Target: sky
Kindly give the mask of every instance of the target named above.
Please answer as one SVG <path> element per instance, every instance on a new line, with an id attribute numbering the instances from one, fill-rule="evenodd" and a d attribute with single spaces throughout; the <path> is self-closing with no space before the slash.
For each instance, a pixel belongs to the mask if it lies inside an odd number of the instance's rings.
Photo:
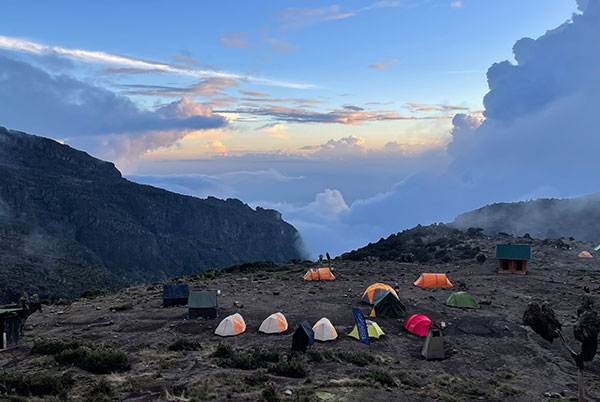
<path id="1" fill-rule="evenodd" d="M 276 209 L 301 232 L 310 258 L 326 252 L 337 255 L 415 225 L 452 220 L 456 215 L 492 202 L 525 200 L 540 197 L 567 197 L 596 192 L 594 145 L 598 145 L 594 106 L 598 106 L 600 17 L 598 0 L 386 0 L 382 1 L 225 2 L 79 2 L 14 2 L 2 4 L 3 23 L 0 27 L 0 125 L 55 139 L 114 163 L 128 179 L 199 197 L 239 198 L 250 205 Z"/>

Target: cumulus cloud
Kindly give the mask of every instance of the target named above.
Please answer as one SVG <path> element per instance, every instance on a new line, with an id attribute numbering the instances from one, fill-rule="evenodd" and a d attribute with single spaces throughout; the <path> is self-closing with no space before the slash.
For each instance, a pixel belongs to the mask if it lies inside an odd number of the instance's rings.
<path id="1" fill-rule="evenodd" d="M 269 135 L 270 137 L 280 139 L 289 139 L 290 137 L 288 132 L 287 131 L 288 127 L 286 125 L 280 124 L 271 124 L 266 127 L 263 128 L 263 131 Z"/>
<path id="2" fill-rule="evenodd" d="M 149 131 L 188 130 L 196 130 L 221 127 L 226 125 L 226 120 L 222 117 L 205 113 L 198 115 L 189 115 L 184 118 L 167 116 L 160 110 L 154 112 L 141 109 L 129 99 L 102 88 L 91 85 L 65 75 L 51 75 L 29 64 L 0 56 L 0 120 L 4 125 L 22 130 L 58 138 L 82 136 L 100 136 L 110 134 L 137 134 Z"/>
<path id="3" fill-rule="evenodd" d="M 463 7 L 463 3 L 462 0 L 455 0 L 450 3 L 451 7 L 456 8 L 461 8 Z"/>
<path id="4" fill-rule="evenodd" d="M 551 196 L 566 197 L 597 192 L 597 151 L 600 147 L 600 138 L 597 134 L 597 111 L 600 107 L 600 81 L 597 76 L 600 59 L 597 44 L 600 40 L 600 2 L 579 0 L 578 4 L 583 13 L 574 15 L 572 20 L 536 39 L 523 38 L 514 45 L 515 64 L 506 61 L 492 65 L 487 74 L 489 91 L 485 98 L 485 119 L 460 112 L 453 117 L 452 140 L 447 147 L 444 164 L 407 175 L 384 192 L 352 201 L 341 212 L 333 214 L 335 220 L 324 223 L 321 215 L 297 205 L 293 208 L 279 205 L 284 217 L 301 229 L 306 242 L 314 256 L 327 251 L 333 254 L 341 253 L 414 225 L 453 220 L 457 214 L 495 202 L 524 200 L 532 197 Z M 344 199 L 344 192 L 332 195 L 336 187 L 330 187 L 329 193 L 319 195 L 327 199 Z M 435 111 L 463 111 L 453 106 L 434 105 Z M 385 148 L 401 149 L 398 143 L 390 142 Z M 414 104 L 415 109 L 430 108 Z"/>

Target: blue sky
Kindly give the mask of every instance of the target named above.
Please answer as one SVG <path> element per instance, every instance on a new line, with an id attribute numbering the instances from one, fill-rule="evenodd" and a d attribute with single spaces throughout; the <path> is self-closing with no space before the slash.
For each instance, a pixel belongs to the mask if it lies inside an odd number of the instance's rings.
<path id="1" fill-rule="evenodd" d="M 534 196 L 575 195 L 593 190 L 583 186 L 574 188 L 537 176 L 530 187 L 517 185 L 510 191 L 481 197 L 472 196 L 410 212 L 414 205 L 392 197 L 402 187 L 402 193 L 443 200 L 450 193 L 436 193 L 442 186 L 435 181 L 476 183 L 478 175 L 465 161 L 473 159 L 468 150 L 485 150 L 483 161 L 493 159 L 493 148 L 486 148 L 502 126 L 515 125 L 509 133 L 517 132 L 523 113 L 532 116 L 585 86 L 578 77 L 588 76 L 548 62 L 562 55 L 544 44 L 553 42 L 556 49 L 582 48 L 577 60 L 587 55 L 574 27 L 566 33 L 546 34 L 585 11 L 579 27 L 594 22 L 596 0 L 503 0 L 401 0 L 397 1 L 295 2 L 143 2 L 10 2 L 2 5 L 3 21 L 0 32 L 0 125 L 54 138 L 113 162 L 131 179 L 198 196 L 237 197 L 250 204 L 276 208 L 301 231 L 313 256 L 324 246 L 334 255 L 414 224 L 452 219 L 456 214 L 487 202 L 516 200 Z M 503 125 L 486 115 L 512 109 L 514 120 Z M 490 88 L 485 75 L 491 66 L 508 59 L 512 63 L 490 70 L 497 88 Z M 521 38 L 532 38 L 533 46 L 522 40 L 521 60 L 514 60 L 513 47 Z M 403 210 L 411 219 L 386 219 L 377 216 Z M 422 175 L 429 175 L 422 186 L 403 188 Z M 328 232 L 332 229 L 360 234 L 346 238 Z M 503 183 L 514 173 L 508 168 L 505 176 L 489 173 Z M 366 206 L 389 200 L 370 215 Z M 554 88 L 555 78 L 571 89 Z"/>

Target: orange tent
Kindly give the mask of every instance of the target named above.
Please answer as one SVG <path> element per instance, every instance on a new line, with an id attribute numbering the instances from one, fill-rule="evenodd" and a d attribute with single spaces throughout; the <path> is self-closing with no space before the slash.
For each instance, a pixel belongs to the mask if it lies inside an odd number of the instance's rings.
<path id="1" fill-rule="evenodd" d="M 304 280 L 333 280 L 337 279 L 335 277 L 329 268 L 318 268 L 314 269 L 309 269 L 304 276 Z"/>
<path id="2" fill-rule="evenodd" d="M 373 304 L 382 296 L 389 290 L 398 298 L 398 296 L 394 289 L 388 285 L 381 283 L 374 283 L 367 288 L 363 294 L 361 300 L 362 301 L 369 304 Z"/>
<path id="3" fill-rule="evenodd" d="M 579 256 L 577 257 L 584 258 L 593 258 L 591 254 L 587 251 L 583 251 L 577 255 Z"/>
<path id="4" fill-rule="evenodd" d="M 441 274 L 423 273 L 413 284 L 420 287 L 429 288 L 444 288 L 453 286 L 446 276 L 446 274 Z"/>

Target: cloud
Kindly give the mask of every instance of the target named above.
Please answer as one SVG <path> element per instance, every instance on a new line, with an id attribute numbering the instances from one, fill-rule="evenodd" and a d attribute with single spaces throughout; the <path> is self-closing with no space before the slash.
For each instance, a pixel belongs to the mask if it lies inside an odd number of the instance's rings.
<path id="1" fill-rule="evenodd" d="M 231 48 L 249 48 L 248 39 L 248 32 L 234 31 L 220 37 L 220 42 L 225 46 Z"/>
<path id="2" fill-rule="evenodd" d="M 598 76 L 600 57 L 597 46 L 600 35 L 600 3 L 579 1 L 579 7 L 585 12 L 573 16 L 571 21 L 535 39 L 523 38 L 513 48 L 516 63 L 500 62 L 490 67 L 487 74 L 489 91 L 485 98 L 484 119 L 461 112 L 453 116 L 452 140 L 444 151 L 428 155 L 419 170 L 415 170 L 414 160 L 403 155 L 401 142 L 389 141 L 383 149 L 392 152 L 399 166 L 407 160 L 412 163 L 413 171 L 403 171 L 404 176 L 386 190 L 347 201 L 351 186 L 343 188 L 334 183 L 318 190 L 316 199 L 294 204 L 278 201 L 262 203 L 280 209 L 284 218 L 299 228 L 313 256 L 328 251 L 334 255 L 356 248 L 414 225 L 453 220 L 456 215 L 492 202 L 516 201 L 543 196 L 567 197 L 597 192 L 597 151 L 600 147 L 600 138 L 597 134 L 600 87 Z M 346 138 L 308 147 L 304 151 L 324 152 L 330 147 L 341 153 L 348 147 L 354 163 L 364 169 L 363 159 L 371 163 L 383 159 L 382 154 L 363 150 L 359 140 Z M 464 111 L 454 105 L 431 105 L 413 104 L 415 112 L 447 112 Z M 350 170 L 353 183 L 368 183 L 357 180 L 358 170 Z M 327 114 L 315 119 L 337 120 Z M 379 169 L 371 177 L 375 178 L 386 170 Z"/>
<path id="3" fill-rule="evenodd" d="M 283 81 L 249 75 L 225 72 L 212 69 L 199 69 L 184 65 L 171 64 L 124 55 L 114 54 L 98 51 L 91 51 L 80 49 L 72 49 L 55 46 L 49 46 L 26 40 L 4 36 L 0 36 L 0 48 L 42 56 L 53 55 L 85 63 L 116 66 L 124 68 L 135 69 L 129 71 L 137 71 L 146 70 L 199 78 L 212 77 L 218 77 L 244 81 L 267 85 L 301 89 L 314 88 L 314 85 L 302 83 Z"/>
<path id="4" fill-rule="evenodd" d="M 360 125 L 366 122 L 375 121 L 408 120 L 442 120 L 451 118 L 453 116 L 425 116 L 421 117 L 409 116 L 404 116 L 395 112 L 385 111 L 377 111 L 357 110 L 345 108 L 335 109 L 329 112 L 320 112 L 308 110 L 304 107 L 292 107 L 269 105 L 262 107 L 254 107 L 251 103 L 248 107 L 239 107 L 235 109 L 221 110 L 214 110 L 218 113 L 233 113 L 245 115 L 249 115 L 269 117 L 277 121 L 291 123 L 318 123 L 352 125 Z"/>
<path id="5" fill-rule="evenodd" d="M 368 66 L 368 68 L 373 69 L 387 69 L 393 65 L 397 64 L 400 62 L 396 59 L 390 59 L 392 60 L 388 60 L 381 62 L 372 64 Z"/>
<path id="6" fill-rule="evenodd" d="M 432 105 L 415 103 L 410 102 L 406 104 L 412 112 L 440 111 L 444 112 L 453 111 L 467 111 L 470 109 L 467 107 L 455 105 L 443 104 L 436 104 Z"/>
<path id="7" fill-rule="evenodd" d="M 263 40 L 268 43 L 271 47 L 271 51 L 278 53 L 290 52 L 291 51 L 296 51 L 299 49 L 298 46 L 288 43 L 280 39 L 272 38 L 267 38 Z"/>
<path id="8" fill-rule="evenodd" d="M 240 86 L 238 82 L 229 78 L 215 77 L 211 77 L 202 80 L 192 85 L 185 87 L 162 86 L 156 85 L 134 84 L 121 84 L 116 87 L 124 89 L 123 93 L 127 95 L 158 96 L 173 97 L 190 96 L 188 95 L 214 96 L 221 93 L 221 91 L 229 87 L 235 87 Z"/>
<path id="9" fill-rule="evenodd" d="M 270 137 L 278 139 L 289 139 L 290 137 L 288 132 L 287 131 L 288 127 L 282 124 L 274 124 L 269 126 L 264 128 L 263 127 L 263 131 L 269 135 Z"/>
<path id="10" fill-rule="evenodd" d="M 0 120 L 4 125 L 26 131 L 59 138 L 88 135 L 129 134 L 142 133 L 151 130 L 161 131 L 168 130 L 194 130 L 221 127 L 227 124 L 224 118 L 210 114 L 190 115 L 184 118 L 166 116 L 160 109 L 154 112 L 141 109 L 129 99 L 102 88 L 91 85 L 65 75 L 53 76 L 29 64 L 0 56 Z"/>
<path id="11" fill-rule="evenodd" d="M 256 97 L 268 97 L 269 95 L 270 94 L 260 92 L 245 90 L 239 90 L 240 93 L 247 96 Z"/>
<path id="12" fill-rule="evenodd" d="M 455 0 L 450 3 L 450 4 L 452 8 L 462 8 L 463 6 L 463 4 L 462 0 Z"/>
<path id="13" fill-rule="evenodd" d="M 347 19 L 365 11 L 382 8 L 393 7 L 397 7 L 402 5 L 402 1 L 379 1 L 368 6 L 354 10 L 344 10 L 340 5 L 332 5 L 327 7 L 317 8 L 288 8 L 274 13 L 275 18 L 281 21 L 281 29 L 298 28 L 323 22 L 337 20 Z"/>

